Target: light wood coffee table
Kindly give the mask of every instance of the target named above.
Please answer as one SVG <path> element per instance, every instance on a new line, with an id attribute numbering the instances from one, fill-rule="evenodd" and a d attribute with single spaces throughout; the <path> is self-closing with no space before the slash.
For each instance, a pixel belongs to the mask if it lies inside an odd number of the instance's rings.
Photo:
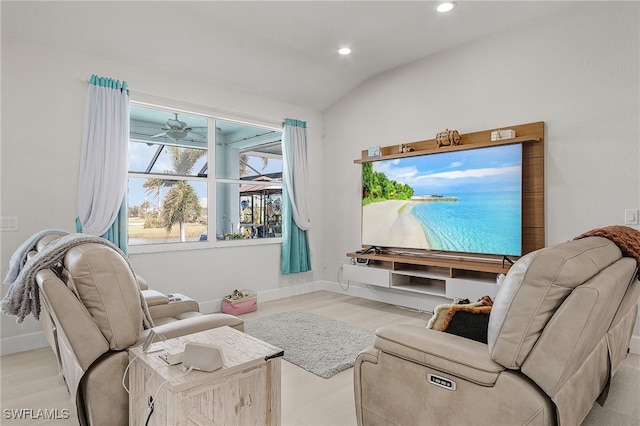
<path id="1" fill-rule="evenodd" d="M 280 425 L 281 370 L 280 359 L 283 353 L 281 349 L 232 328 L 225 326 L 168 340 L 173 347 L 191 342 L 205 343 L 221 347 L 224 357 L 224 364 L 222 368 L 213 372 L 205 372 L 194 370 L 189 372 L 180 364 L 170 366 L 159 356 L 161 352 L 143 353 L 141 346 L 129 350 L 129 358 L 132 362 L 129 371 L 130 402 L 129 407 L 130 424 L 148 425 Z M 154 398 L 153 413 L 148 404 L 150 396 Z"/>

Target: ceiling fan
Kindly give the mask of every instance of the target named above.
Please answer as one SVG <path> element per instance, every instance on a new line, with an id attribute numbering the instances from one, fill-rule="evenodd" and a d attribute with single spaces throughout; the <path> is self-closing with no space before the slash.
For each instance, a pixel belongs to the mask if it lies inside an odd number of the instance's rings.
<path id="1" fill-rule="evenodd" d="M 192 133 L 203 138 L 204 136 L 197 133 L 193 132 L 193 128 L 188 127 L 187 123 L 183 122 L 178 119 L 178 113 L 173 113 L 175 117 L 174 119 L 168 119 L 165 125 L 162 129 L 164 132 L 157 134 L 152 136 L 152 138 L 158 137 L 165 136 L 175 141 L 181 140 L 187 137 L 188 133 Z"/>

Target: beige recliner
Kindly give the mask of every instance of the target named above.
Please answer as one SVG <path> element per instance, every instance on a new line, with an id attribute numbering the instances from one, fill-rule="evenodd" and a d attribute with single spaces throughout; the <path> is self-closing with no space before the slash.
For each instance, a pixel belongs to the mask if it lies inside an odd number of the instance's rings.
<path id="1" fill-rule="evenodd" d="M 142 276 L 135 274 L 136 280 L 149 309 L 150 314 L 155 325 L 160 325 L 188 318 L 201 316 L 199 305 L 195 300 L 183 294 L 177 293 L 166 295 L 150 288 L 147 282 Z M 59 372 L 64 378 L 64 374 L 57 341 L 57 329 L 45 302 L 41 307 L 40 321 L 43 328 L 43 332 L 57 359 Z M 28 254 L 29 259 L 45 249 L 52 243 L 67 234 L 54 232 L 46 235 L 38 239 L 32 249 Z M 63 273 L 63 265 L 59 265 L 52 269 L 59 274 Z M 60 277 L 66 282 L 68 278 Z"/>
<path id="2" fill-rule="evenodd" d="M 611 378 L 626 356 L 638 309 L 637 261 L 630 257 L 623 257 L 619 248 L 610 240 L 600 237 L 588 237 L 532 252 L 524 256 L 513 265 L 498 292 L 489 319 L 486 344 L 448 333 L 411 325 L 391 325 L 377 329 L 374 345 L 361 353 L 355 362 L 354 377 L 357 421 L 359 425 L 459 425 L 466 424 L 489 425 L 580 425 L 596 401 L 604 403 Z"/>
<path id="3" fill-rule="evenodd" d="M 199 314 L 197 302 L 179 294 L 175 300 L 155 291 L 145 290 L 148 309 L 155 326 L 151 329 L 143 329 L 144 308 L 141 302 L 139 282 L 126 261 L 117 251 L 107 245 L 89 243 L 72 247 L 66 254 L 60 269 L 42 269 L 36 276 L 40 292 L 44 321 L 50 321 L 52 329 L 51 335 L 60 360 L 60 367 L 70 393 L 77 403 L 79 423 L 91 425 L 127 425 L 129 396 L 122 383 L 128 361 L 128 348 L 142 344 L 152 329 L 159 336 L 170 338 L 222 326 L 229 326 L 244 331 L 244 323 L 239 317 L 223 314 Z"/>

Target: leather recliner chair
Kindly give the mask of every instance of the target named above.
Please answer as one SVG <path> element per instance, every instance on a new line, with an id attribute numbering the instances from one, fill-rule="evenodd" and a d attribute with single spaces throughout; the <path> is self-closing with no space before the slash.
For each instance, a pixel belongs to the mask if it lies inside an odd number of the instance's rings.
<path id="1" fill-rule="evenodd" d="M 597 400 L 602 405 L 606 399 L 610 380 L 626 356 L 638 309 L 637 261 L 630 257 L 623 257 L 619 248 L 609 240 L 601 237 L 589 237 L 546 248 L 525 255 L 512 266 L 497 294 L 489 318 L 486 344 L 456 335 L 412 325 L 389 325 L 377 330 L 373 347 L 364 350 L 357 358 L 354 371 L 356 412 L 358 425 L 455 425 L 466 424 L 489 425 L 580 425 Z"/>
<path id="2" fill-rule="evenodd" d="M 179 303 L 171 302 L 169 298 L 159 293 L 147 293 L 148 310 L 155 324 L 153 328 L 143 329 L 144 312 L 139 282 L 124 258 L 115 250 L 107 245 L 88 243 L 73 247 L 66 253 L 61 270 L 44 269 L 39 271 L 36 276 L 46 321 L 50 321 L 63 375 L 71 395 L 76 402 L 78 417 L 81 425 L 128 425 L 129 396 L 123 385 L 127 383 L 128 348 L 142 345 L 152 329 L 158 335 L 167 339 L 222 326 L 229 326 L 244 331 L 244 323 L 240 318 L 225 314 L 200 315 L 196 302 L 181 295 Z"/>
<path id="3" fill-rule="evenodd" d="M 190 297 L 177 293 L 168 296 L 160 292 L 149 288 L 147 281 L 137 273 L 135 277 L 143 296 L 147 303 L 150 313 L 155 325 L 159 325 L 201 315 L 198 303 Z M 41 307 L 40 320 L 43 329 L 43 333 L 53 351 L 56 356 L 59 372 L 64 378 L 64 374 L 57 341 L 57 329 L 45 302 Z M 65 234 L 52 233 L 44 236 L 37 241 L 32 249 L 28 254 L 28 259 L 46 249 L 48 245 L 62 237 Z M 60 266 L 58 273 L 62 273 L 62 266 Z M 65 277 L 60 277 L 65 281 Z"/>

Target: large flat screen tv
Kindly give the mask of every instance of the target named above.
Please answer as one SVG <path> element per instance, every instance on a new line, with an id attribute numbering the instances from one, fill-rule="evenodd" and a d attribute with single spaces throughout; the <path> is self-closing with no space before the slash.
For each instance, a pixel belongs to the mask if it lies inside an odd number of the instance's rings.
<path id="1" fill-rule="evenodd" d="M 520 256 L 522 249 L 522 147 L 520 143 L 471 149 L 434 153 L 363 163 L 362 186 L 362 245 L 388 249 L 392 248 L 499 255 L 504 256 Z"/>

